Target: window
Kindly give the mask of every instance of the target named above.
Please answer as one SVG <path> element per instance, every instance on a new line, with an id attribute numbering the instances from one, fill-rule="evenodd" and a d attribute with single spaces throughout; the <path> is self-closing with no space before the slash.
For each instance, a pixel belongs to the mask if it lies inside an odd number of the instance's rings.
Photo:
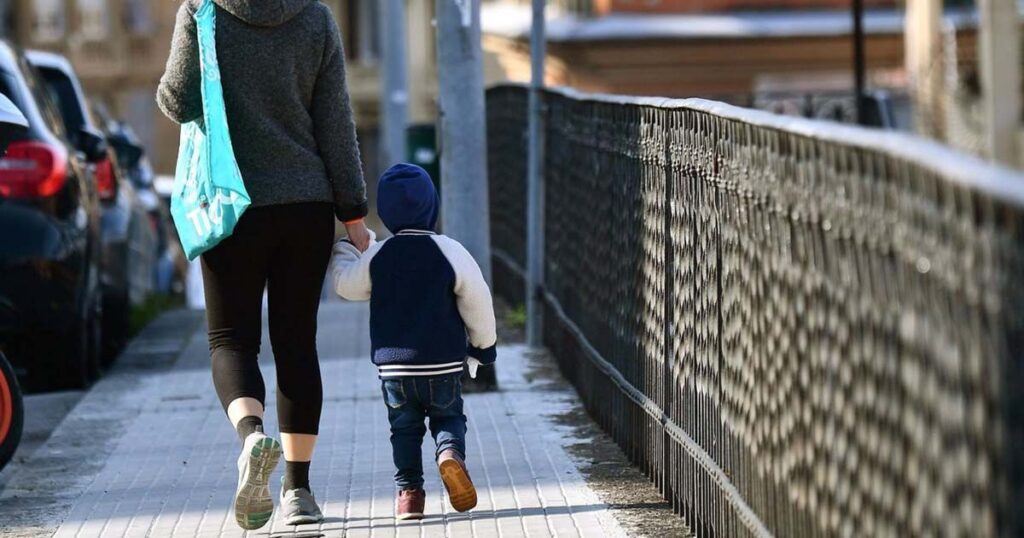
<path id="1" fill-rule="evenodd" d="M 350 50 L 349 56 L 364 64 L 373 64 L 377 62 L 381 53 L 379 36 L 380 14 L 379 0 L 351 0 L 351 5 L 355 13 L 350 19 L 351 23 L 350 33 L 353 46 Z"/>
<path id="2" fill-rule="evenodd" d="M 40 80 L 40 76 L 37 70 L 26 62 L 25 58 L 20 58 L 19 63 L 26 84 L 33 95 L 39 110 L 42 115 L 44 120 L 51 131 L 58 136 L 66 136 L 67 132 L 52 100 L 48 92 L 44 87 Z"/>
<path id="3" fill-rule="evenodd" d="M 57 106 L 67 132 L 72 133 L 78 132 L 85 125 L 85 118 L 79 105 L 75 89 L 70 79 L 63 73 L 58 70 L 48 69 L 40 69 L 39 71 L 45 83 L 50 100 Z"/>
<path id="4" fill-rule="evenodd" d="M 66 26 L 63 0 L 33 0 L 32 38 L 35 42 L 44 43 L 60 41 L 65 36 Z"/>
<path id="5" fill-rule="evenodd" d="M 32 102 L 32 96 L 25 93 L 24 89 L 16 75 L 5 71 L 0 71 L 0 91 L 13 102 L 29 121 L 30 125 L 38 121 L 35 117 L 35 108 Z"/>
<path id="6" fill-rule="evenodd" d="M 80 33 L 82 37 L 88 41 L 101 41 L 108 38 L 110 31 L 109 14 L 105 0 L 77 0 L 78 9 L 80 20 Z"/>
<path id="7" fill-rule="evenodd" d="M 150 0 L 127 0 L 124 5 L 124 27 L 128 29 L 131 34 L 142 35 L 150 34 L 154 29 L 150 4 Z"/>
<path id="8" fill-rule="evenodd" d="M 16 98 L 4 79 L 0 76 L 0 93 L 9 99 L 13 102 L 15 102 Z"/>
<path id="9" fill-rule="evenodd" d="M 2 94 L 9 99 L 20 109 L 24 108 L 21 102 L 21 97 L 18 92 L 14 91 L 14 87 L 8 79 L 12 77 L 6 73 L 0 72 L 0 94 Z"/>

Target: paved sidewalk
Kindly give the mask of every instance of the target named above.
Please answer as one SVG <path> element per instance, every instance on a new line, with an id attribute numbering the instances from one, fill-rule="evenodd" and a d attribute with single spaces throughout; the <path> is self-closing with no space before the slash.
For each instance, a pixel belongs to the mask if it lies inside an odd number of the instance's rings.
<path id="1" fill-rule="evenodd" d="M 235 461 L 239 445 L 212 391 L 204 329 L 197 328 L 179 360 L 170 369 L 139 373 L 133 383 L 107 379 L 90 392 L 65 421 L 73 426 L 81 413 L 102 414 L 104 405 L 121 414 L 115 427 L 77 436 L 83 465 L 63 469 L 70 491 L 41 514 L 32 514 L 33 473 L 18 473 L 0 496 L 0 536 L 112 537 L 365 536 L 597 537 L 626 535 L 607 508 L 588 487 L 563 447 L 575 442 L 567 427 L 557 425 L 551 416 L 578 406 L 573 393 L 527 381 L 527 366 L 522 347 L 504 347 L 499 350 L 500 393 L 466 395 L 466 409 L 469 417 L 468 464 L 480 491 L 480 505 L 467 515 L 452 512 L 436 474 L 428 472 L 428 518 L 422 522 L 397 523 L 394 519 L 392 473 L 386 414 L 375 372 L 368 359 L 367 310 L 364 305 L 333 302 L 322 305 L 320 348 L 326 395 L 320 439 L 311 474 L 314 489 L 328 519 L 322 526 L 287 527 L 278 522 L 247 534 L 236 527 L 229 510 L 236 478 Z M 69 436 L 63 424 L 35 458 L 59 457 L 63 448 L 55 441 Z M 270 359 L 263 360 L 272 411 L 274 378 Z M 429 435 L 424 442 L 425 461 L 429 462 L 434 450 Z M 268 432 L 276 432 L 276 416 L 268 413 Z"/>

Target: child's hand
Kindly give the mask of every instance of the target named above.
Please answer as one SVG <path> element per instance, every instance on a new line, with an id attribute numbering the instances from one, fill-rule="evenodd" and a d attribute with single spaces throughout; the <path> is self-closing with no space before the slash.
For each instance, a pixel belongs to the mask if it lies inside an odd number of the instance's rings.
<path id="1" fill-rule="evenodd" d="M 351 237 L 342 237 L 337 240 L 334 249 L 334 255 L 346 253 L 349 253 L 357 259 L 370 247 L 372 247 L 376 242 L 376 235 L 372 230 L 366 229 L 368 236 L 368 244 L 366 249 L 362 249 Z"/>

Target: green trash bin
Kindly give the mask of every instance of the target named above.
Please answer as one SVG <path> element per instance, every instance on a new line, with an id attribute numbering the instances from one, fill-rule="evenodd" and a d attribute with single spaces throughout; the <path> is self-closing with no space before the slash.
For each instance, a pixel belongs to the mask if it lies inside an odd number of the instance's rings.
<path id="1" fill-rule="evenodd" d="M 440 157 L 437 149 L 436 128 L 434 124 L 418 124 L 407 127 L 407 153 L 406 158 L 407 162 L 418 165 L 427 171 L 434 183 L 436 189 L 440 192 Z"/>

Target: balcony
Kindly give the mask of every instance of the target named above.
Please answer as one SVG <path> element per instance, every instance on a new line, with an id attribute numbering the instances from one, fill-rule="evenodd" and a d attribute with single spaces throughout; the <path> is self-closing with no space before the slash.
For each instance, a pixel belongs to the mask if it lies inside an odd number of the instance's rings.
<path id="1" fill-rule="evenodd" d="M 114 39 L 99 41 L 92 40 L 70 39 L 65 53 L 75 67 L 76 71 L 83 82 L 88 88 L 106 87 L 114 85 L 128 71 L 128 65 L 124 51 L 119 45 L 118 40 Z"/>

